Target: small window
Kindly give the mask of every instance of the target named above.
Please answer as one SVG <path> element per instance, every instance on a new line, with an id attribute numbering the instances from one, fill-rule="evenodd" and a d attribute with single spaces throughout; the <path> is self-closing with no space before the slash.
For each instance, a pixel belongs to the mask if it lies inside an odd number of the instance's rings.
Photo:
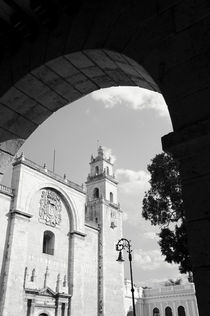
<path id="1" fill-rule="evenodd" d="M 109 174 L 109 167 L 106 167 L 106 172 L 108 176 Z"/>
<path id="2" fill-rule="evenodd" d="M 110 192 L 110 202 L 113 202 L 113 194 L 114 193 Z"/>
<path id="3" fill-rule="evenodd" d="M 95 168 L 95 175 L 98 175 L 99 173 L 99 167 L 97 165 Z"/>
<path id="4" fill-rule="evenodd" d="M 178 309 L 178 316 L 186 316 L 185 309 L 183 306 L 179 306 Z"/>
<path id="5" fill-rule="evenodd" d="M 55 236 L 53 232 L 49 231 L 45 231 L 44 233 L 43 240 L 43 253 L 51 255 L 54 255 L 54 250 Z"/>
<path id="6" fill-rule="evenodd" d="M 169 306 L 165 308 L 165 316 L 172 316 L 172 310 Z"/>
<path id="7" fill-rule="evenodd" d="M 153 311 L 153 316 L 160 316 L 160 313 L 158 308 L 154 308 Z"/>
<path id="8" fill-rule="evenodd" d="M 94 199 L 99 198 L 99 189 L 98 188 L 94 188 L 93 195 L 93 197 Z"/>

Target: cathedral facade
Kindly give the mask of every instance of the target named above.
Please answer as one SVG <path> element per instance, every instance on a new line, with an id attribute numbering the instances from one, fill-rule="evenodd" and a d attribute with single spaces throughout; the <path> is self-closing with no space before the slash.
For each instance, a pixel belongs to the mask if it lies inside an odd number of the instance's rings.
<path id="1" fill-rule="evenodd" d="M 17 158 L 13 166 L 13 171 L 11 188 L 0 186 L 0 221 L 1 225 L 0 236 L 0 263 L 1 267 L 0 288 L 0 316 L 7 316 L 65 316 L 69 315 L 76 316 L 121 316 L 125 314 L 124 307 L 124 277 L 123 266 L 116 262 L 117 255 L 114 244 L 122 237 L 122 213 L 119 206 L 117 196 L 117 181 L 114 176 L 113 165 L 110 158 L 105 157 L 102 147 L 99 147 L 97 157 L 91 157 L 90 166 L 90 173 L 87 178 L 86 189 L 82 186 L 76 184 L 49 171 L 45 166 L 41 167 L 22 156 Z"/>
<path id="2" fill-rule="evenodd" d="M 1 270 L 0 279 L 0 316 L 127 316 L 133 316 L 131 294 L 129 280 L 124 285 L 124 273 L 123 266 L 117 262 L 116 242 L 122 237 L 122 213 L 118 202 L 117 191 L 117 182 L 115 178 L 111 159 L 105 156 L 102 146 L 100 146 L 96 157 L 91 156 L 90 169 L 85 188 L 68 180 L 65 175 L 61 177 L 27 159 L 22 155 L 16 159 L 13 165 L 13 170 L 11 188 L 0 185 L 0 266 Z M 171 287 L 165 287 L 157 289 L 144 289 L 135 287 L 136 316 L 198 316 L 194 285 L 190 284 L 185 286 Z"/>

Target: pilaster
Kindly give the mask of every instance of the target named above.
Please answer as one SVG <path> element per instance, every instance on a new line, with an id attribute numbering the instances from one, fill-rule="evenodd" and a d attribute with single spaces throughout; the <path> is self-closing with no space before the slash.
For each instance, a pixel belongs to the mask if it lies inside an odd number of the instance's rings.
<path id="1" fill-rule="evenodd" d="M 85 312 L 84 307 L 84 298 L 83 300 L 84 294 L 84 266 L 82 260 L 84 256 L 84 241 L 85 235 L 75 231 L 70 234 L 71 241 L 70 266 L 70 272 L 69 270 L 70 277 L 69 292 L 72 297 L 68 315 L 83 316 L 84 316 Z"/>
<path id="2" fill-rule="evenodd" d="M 8 232 L 7 245 L 7 252 L 5 256 L 5 260 L 3 264 L 2 275 L 4 276 L 1 290 L 0 315 L 8 316 L 12 316 L 16 314 L 21 315 L 24 309 L 24 298 L 23 294 L 24 288 L 23 278 L 25 269 L 25 264 L 27 244 L 27 224 L 31 217 L 31 215 L 17 210 L 12 210 L 9 214 Z"/>

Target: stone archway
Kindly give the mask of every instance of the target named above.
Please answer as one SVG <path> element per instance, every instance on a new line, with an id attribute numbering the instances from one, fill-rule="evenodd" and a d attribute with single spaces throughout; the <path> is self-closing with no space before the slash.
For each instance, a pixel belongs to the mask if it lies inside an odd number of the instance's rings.
<path id="1" fill-rule="evenodd" d="M 5 121 L 4 130 L 0 135 L 1 145 L 0 149 L 2 161 L 0 168 L 0 173 L 3 174 L 6 167 L 15 153 L 34 130 L 46 119 L 54 112 L 60 108 L 93 91 L 102 88 L 119 85 L 140 86 L 155 91 L 160 90 L 146 70 L 133 60 L 122 54 L 105 50 L 88 50 L 67 55 L 61 56 L 33 70 L 18 81 L 0 98 L 0 106 L 5 116 Z"/>
<path id="2" fill-rule="evenodd" d="M 135 85 L 161 91 L 166 100 L 175 132 L 163 138 L 163 148 L 171 152 L 180 160 L 188 222 L 189 246 L 193 262 L 200 314 L 204 316 L 209 309 L 208 293 L 210 268 L 209 225 L 210 213 L 208 209 L 210 190 L 209 166 L 210 114 L 208 102 L 210 94 L 209 50 L 210 44 L 209 30 L 210 10 L 208 1 L 173 0 L 169 2 L 163 1 L 87 1 L 40 1 L 26 0 L 21 2 L 0 0 L 1 37 L 0 86 L 0 143 L 0 173 L 3 174 L 4 170 L 21 144 L 32 132 L 40 124 L 53 112 L 68 103 L 94 90 L 115 85 Z M 62 66 L 63 61 L 68 62 L 68 68 Z M 89 52 L 97 52 L 97 55 L 88 56 Z M 68 73 L 72 74 L 69 82 Z"/>

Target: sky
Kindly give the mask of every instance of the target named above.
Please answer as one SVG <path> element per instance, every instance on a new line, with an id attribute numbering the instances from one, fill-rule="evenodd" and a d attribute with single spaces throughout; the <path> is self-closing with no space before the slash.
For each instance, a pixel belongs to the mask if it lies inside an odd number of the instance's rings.
<path id="1" fill-rule="evenodd" d="M 133 252 L 133 264 L 134 282 L 142 286 L 153 286 L 157 283 L 166 281 L 170 278 L 175 279 L 180 277 L 177 265 L 168 264 L 164 260 L 157 243 L 159 230 L 141 217 L 142 201 L 145 191 L 149 189 L 149 174 L 147 170 L 147 166 L 155 155 L 161 152 L 161 137 L 173 130 L 166 105 L 162 96 L 155 92 L 136 87 L 113 87 L 96 91 L 60 109 L 49 118 L 32 134 L 19 151 L 24 153 L 26 157 L 41 165 L 46 164 L 48 169 L 52 169 L 54 148 L 56 152 L 55 172 L 61 175 L 66 174 L 68 179 L 79 184 L 85 183 L 89 170 L 89 165 L 91 154 L 96 155 L 98 144 L 104 146 L 106 151 L 111 154 L 115 164 L 115 174 L 119 182 L 118 197 L 123 213 L 123 236 L 131 241 Z M 11 171 L 9 169 L 2 183 L 8 184 Z M 128 266 L 125 262 L 125 277 L 129 279 Z"/>

